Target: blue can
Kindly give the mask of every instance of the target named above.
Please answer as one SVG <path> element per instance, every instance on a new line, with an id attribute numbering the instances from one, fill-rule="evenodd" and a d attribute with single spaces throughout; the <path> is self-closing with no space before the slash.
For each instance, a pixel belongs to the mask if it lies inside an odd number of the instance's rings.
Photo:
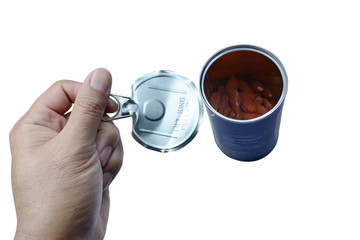
<path id="1" fill-rule="evenodd" d="M 216 53 L 207 61 L 202 70 L 200 78 L 200 87 L 201 95 L 207 110 L 216 143 L 222 152 L 231 158 L 243 161 L 253 161 L 258 160 L 268 155 L 275 148 L 279 135 L 279 131 L 283 106 L 287 91 L 288 85 L 288 81 L 286 72 L 280 60 L 273 54 L 267 50 L 256 46 L 248 45 L 237 45 L 223 49 Z M 239 120 L 219 113 L 210 103 L 210 98 L 211 92 L 223 85 L 232 76 L 236 76 L 244 79 L 249 82 L 254 81 L 259 81 L 272 91 L 274 96 L 273 107 L 266 113 L 253 119 L 245 120 Z"/>

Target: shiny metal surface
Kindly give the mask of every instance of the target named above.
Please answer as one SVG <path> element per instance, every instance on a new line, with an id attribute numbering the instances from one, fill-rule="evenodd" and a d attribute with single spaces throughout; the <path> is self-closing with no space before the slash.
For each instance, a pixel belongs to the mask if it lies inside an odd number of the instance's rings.
<path id="1" fill-rule="evenodd" d="M 193 83 L 187 78 L 170 71 L 161 70 L 147 74 L 135 81 L 132 87 L 132 99 L 138 104 L 139 108 L 133 115 L 133 137 L 142 145 L 150 149 L 162 152 L 174 151 L 183 147 L 191 141 L 197 133 L 203 117 L 203 108 L 198 91 Z"/>
<path id="2" fill-rule="evenodd" d="M 135 81 L 132 87 L 132 97 L 120 95 L 111 94 L 111 97 L 115 99 L 118 105 L 118 109 L 114 115 L 110 117 L 103 117 L 102 121 L 109 121 L 133 116 L 133 128 L 132 135 L 139 143 L 147 148 L 161 152 L 168 152 L 177 150 L 183 147 L 191 141 L 197 133 L 203 117 L 203 107 L 199 92 L 193 83 L 187 78 L 170 71 L 161 70 L 147 74 Z"/>
<path id="3" fill-rule="evenodd" d="M 109 117 L 104 117 L 103 116 L 102 121 L 110 121 L 119 119 L 129 117 L 138 109 L 138 105 L 133 101 L 133 99 L 127 96 L 113 94 L 109 95 L 114 99 L 116 100 L 118 107 L 116 112 L 113 116 Z"/>

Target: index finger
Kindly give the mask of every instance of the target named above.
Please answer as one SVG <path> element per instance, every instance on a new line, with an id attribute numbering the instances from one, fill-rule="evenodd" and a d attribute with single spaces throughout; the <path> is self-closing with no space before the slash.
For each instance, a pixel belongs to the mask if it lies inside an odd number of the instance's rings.
<path id="1" fill-rule="evenodd" d="M 46 90 L 34 103 L 31 108 L 35 110 L 37 113 L 42 114 L 46 113 L 50 110 L 60 115 L 64 115 L 71 107 L 75 100 L 80 88 L 82 84 L 78 82 L 70 80 L 59 80 Z M 109 99 L 107 107 L 105 112 L 110 113 L 116 111 L 117 105 L 113 100 Z"/>
<path id="2" fill-rule="evenodd" d="M 35 111 L 40 114 L 45 114 L 50 110 L 55 112 L 60 115 L 65 114 L 71 107 L 75 100 L 77 94 L 81 86 L 81 83 L 69 80 L 61 80 L 56 82 L 43 93 L 34 103 L 31 108 Z"/>

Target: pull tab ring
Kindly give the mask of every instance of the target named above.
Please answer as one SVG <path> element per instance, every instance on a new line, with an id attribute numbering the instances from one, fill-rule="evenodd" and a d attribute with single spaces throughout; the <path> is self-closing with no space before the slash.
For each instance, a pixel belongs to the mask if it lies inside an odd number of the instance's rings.
<path id="1" fill-rule="evenodd" d="M 135 112 L 137 111 L 138 107 L 138 106 L 131 97 L 121 95 L 111 94 L 109 95 L 116 100 L 118 106 L 117 109 L 116 113 L 111 117 L 102 117 L 102 121 L 110 121 L 124 118 L 129 117 Z"/>

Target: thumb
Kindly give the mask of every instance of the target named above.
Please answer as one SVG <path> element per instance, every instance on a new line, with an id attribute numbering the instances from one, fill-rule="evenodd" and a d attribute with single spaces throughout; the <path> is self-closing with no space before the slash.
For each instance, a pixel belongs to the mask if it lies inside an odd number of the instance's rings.
<path id="1" fill-rule="evenodd" d="M 99 68 L 91 72 L 87 77 L 81 87 L 76 97 L 74 105 L 73 110 L 66 126 L 74 137 L 84 139 L 84 140 L 94 142 L 97 134 L 98 129 L 106 107 L 110 94 L 112 78 L 110 73 L 107 69 Z"/>

